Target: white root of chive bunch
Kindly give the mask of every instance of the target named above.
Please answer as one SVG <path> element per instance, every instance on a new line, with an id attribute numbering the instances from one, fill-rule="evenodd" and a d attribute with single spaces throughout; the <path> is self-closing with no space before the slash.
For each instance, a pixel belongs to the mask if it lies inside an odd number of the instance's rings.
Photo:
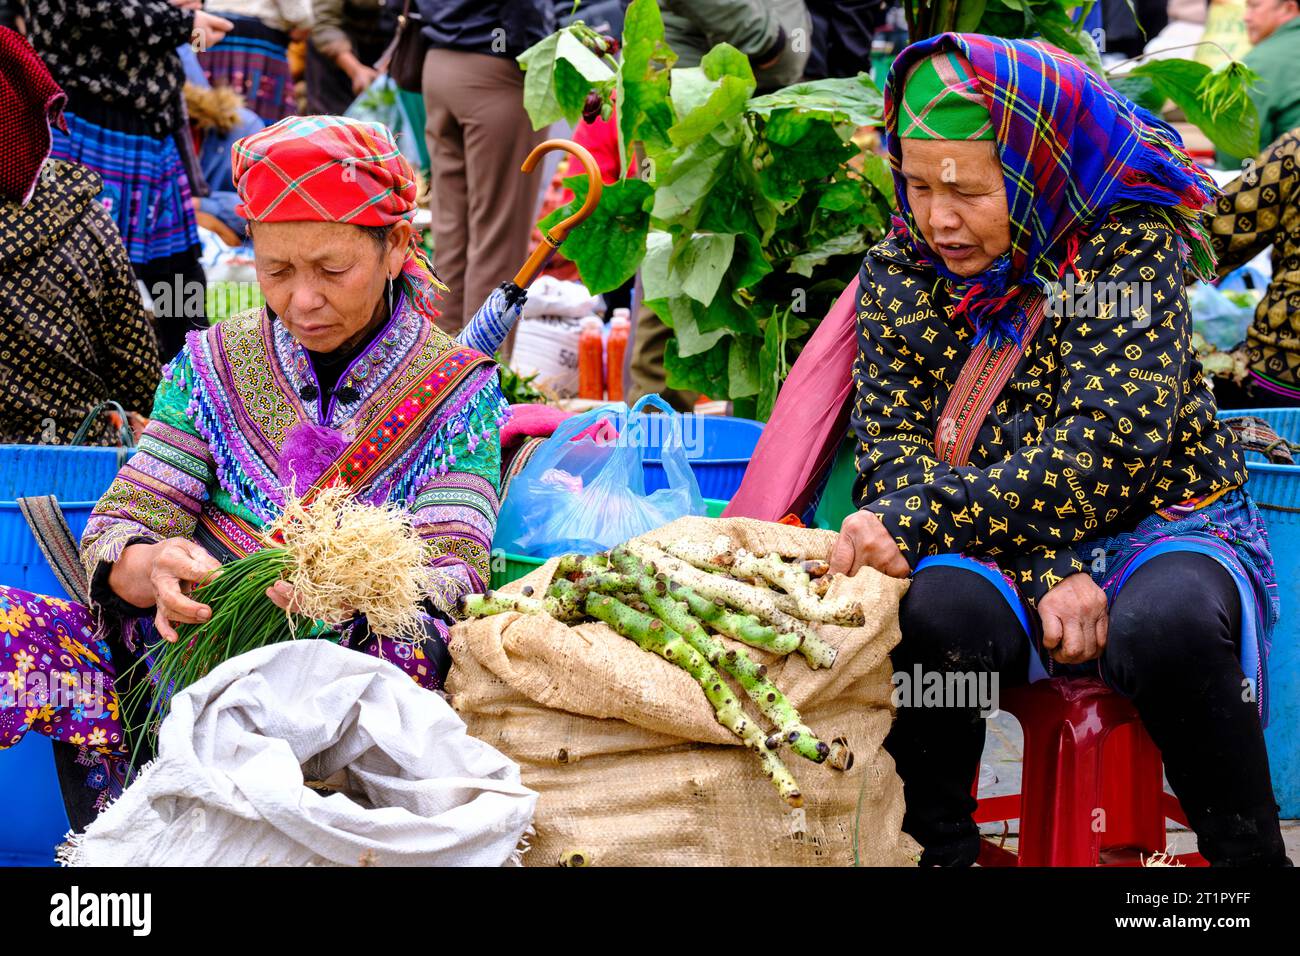
<path id="1" fill-rule="evenodd" d="M 346 487 L 334 486 L 324 490 L 306 507 L 298 497 L 287 495 L 282 516 L 267 530 L 269 534 L 279 533 L 290 558 L 290 568 L 285 578 L 297 593 L 299 614 L 332 624 L 345 623 L 355 611 L 365 615 L 372 634 L 416 643 L 426 637 L 420 601 L 432 595 L 433 574 L 425 544 L 416 532 L 408 513 L 392 505 L 373 505 L 357 500 Z"/>

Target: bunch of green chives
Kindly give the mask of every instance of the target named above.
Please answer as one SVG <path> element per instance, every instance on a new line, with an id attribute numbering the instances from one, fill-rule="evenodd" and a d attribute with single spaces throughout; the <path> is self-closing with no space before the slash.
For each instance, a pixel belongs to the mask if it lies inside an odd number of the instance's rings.
<path id="1" fill-rule="evenodd" d="M 121 713 L 144 715 L 126 730 L 127 739 L 132 742 L 132 766 L 140 752 L 147 735 L 156 738 L 158 726 L 169 709 L 173 695 L 202 678 L 216 666 L 234 656 L 275 643 L 303 636 L 315 623 L 307 618 L 278 608 L 266 595 L 266 589 L 283 579 L 292 559 L 286 549 L 273 547 L 261 549 L 215 570 L 193 589 L 191 598 L 212 608 L 212 618 L 199 624 L 179 623 L 175 628 L 180 639 L 173 643 L 160 640 L 127 671 L 143 665 L 148 669 L 147 679 L 137 681 L 122 700 Z"/>

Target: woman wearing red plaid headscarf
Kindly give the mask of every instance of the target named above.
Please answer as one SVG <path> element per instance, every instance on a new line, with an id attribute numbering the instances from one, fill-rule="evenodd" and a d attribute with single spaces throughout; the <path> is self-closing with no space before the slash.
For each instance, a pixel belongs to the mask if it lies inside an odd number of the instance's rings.
<path id="1" fill-rule="evenodd" d="M 91 611 L 103 625 L 111 655 L 97 654 L 106 677 L 122 683 L 124 668 L 156 640 L 175 640 L 175 623 L 202 621 L 211 611 L 187 597 L 191 585 L 220 564 L 264 546 L 260 531 L 281 513 L 287 495 L 342 482 L 365 501 L 397 503 L 410 510 L 429 551 L 439 593 L 426 604 L 428 638 L 414 647 L 370 632 L 363 618 L 343 626 L 343 644 L 392 661 L 427 689 L 439 688 L 449 666 L 447 610 L 464 594 L 486 590 L 499 490 L 499 427 L 507 410 L 492 361 L 457 345 L 433 323 L 438 284 L 415 240 L 410 220 L 415 211 L 415 175 L 384 127 L 337 117 L 288 118 L 235 144 L 233 160 L 240 215 L 249 220 L 258 277 L 267 305 L 189 335 L 184 349 L 166 368 L 140 448 L 99 502 L 82 538 L 82 556 L 90 581 Z M 122 724 L 139 719 L 114 709 L 95 723 L 110 771 L 121 770 Z M 76 723 L 72 715 L 53 712 L 30 726 L 53 735 Z M 122 775 L 95 767 L 93 787 L 110 788 Z M 293 596 L 283 583 L 267 595 L 284 607 Z M 35 624 L 23 636 L 39 646 Z"/>

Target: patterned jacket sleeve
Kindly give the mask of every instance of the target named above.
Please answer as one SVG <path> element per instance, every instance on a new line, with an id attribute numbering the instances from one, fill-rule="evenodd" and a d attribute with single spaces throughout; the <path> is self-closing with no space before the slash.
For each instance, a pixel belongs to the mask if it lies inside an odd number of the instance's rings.
<path id="1" fill-rule="evenodd" d="M 915 362 L 902 336 L 886 323 L 865 263 L 858 278 L 861 290 L 857 323 L 857 354 L 852 373 L 856 391 L 850 422 L 857 444 L 857 477 L 853 491 L 855 504 L 860 509 L 894 492 L 914 486 L 928 485 L 953 470 L 934 456 L 935 435 L 932 424 L 936 399 L 932 396 L 933 378 Z M 913 568 L 923 555 L 910 541 L 900 541 L 904 556 Z M 910 528 L 911 517 L 905 517 L 899 527 Z"/>
<path id="2" fill-rule="evenodd" d="M 1300 196 L 1300 131 L 1293 131 L 1277 140 L 1255 160 L 1253 166 L 1226 186 L 1218 200 L 1209 224 L 1211 237 L 1218 260 L 1218 274 L 1222 276 L 1241 266 L 1275 241 L 1284 230 L 1285 212 Z"/>
<path id="3" fill-rule="evenodd" d="M 80 555 L 91 579 L 102 562 L 115 563 L 127 545 L 138 540 L 159 541 L 169 537 L 191 537 L 200 511 L 215 478 L 214 463 L 207 445 L 190 420 L 188 412 L 193 374 L 187 346 L 166 368 L 157 392 L 150 420 L 136 453 L 130 458 L 96 506 L 82 538 Z"/>
<path id="4" fill-rule="evenodd" d="M 99 203 L 92 203 L 86 213 L 87 252 L 100 265 L 103 282 L 97 302 L 98 314 L 89 325 L 102 380 L 109 385 L 109 398 L 116 400 L 128 411 L 147 412 L 159 381 L 160 369 L 157 341 L 152 322 L 143 305 L 130 263 L 113 221 Z"/>
<path id="5" fill-rule="evenodd" d="M 83 23 L 94 23 L 98 29 L 136 47 L 172 49 L 190 43 L 193 30 L 194 13 L 174 6 L 167 0 L 74 0 L 72 8 L 77 19 Z"/>
<path id="6" fill-rule="evenodd" d="M 1097 307 L 1086 315 L 1049 318 L 1058 367 L 1043 372 L 1056 377 L 1055 403 L 1038 418 L 1034 438 L 1004 460 L 987 468 L 953 467 L 901 484 L 895 476 L 867 507 L 882 518 L 913 565 L 919 555 L 956 552 L 989 555 L 1005 561 L 1020 574 L 1022 592 L 1034 601 L 1070 571 L 1083 569 L 1072 547 L 1133 508 L 1159 507 L 1179 501 L 1171 479 L 1156 481 L 1169 450 L 1189 372 L 1191 324 L 1173 231 L 1161 223 L 1149 222 L 1121 233 L 1101 230 L 1085 243 L 1079 271 L 1095 290 L 1118 289 L 1119 307 Z M 868 405 L 866 426 L 881 419 L 881 408 Z"/>
<path id="7" fill-rule="evenodd" d="M 486 591 L 490 578 L 490 553 L 499 507 L 501 449 L 498 423 L 506 406 L 495 374 L 470 401 L 463 428 L 452 440 L 447 472 L 436 471 L 421 485 L 411 506 L 418 531 L 433 553 L 433 565 L 439 572 L 436 586 L 441 593 L 440 610 L 450 611 L 462 595 Z"/>

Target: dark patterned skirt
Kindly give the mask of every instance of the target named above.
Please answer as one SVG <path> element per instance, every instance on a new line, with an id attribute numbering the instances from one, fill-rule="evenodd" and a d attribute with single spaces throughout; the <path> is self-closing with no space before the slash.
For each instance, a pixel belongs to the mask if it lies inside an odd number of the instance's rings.
<path id="1" fill-rule="evenodd" d="M 268 26 L 256 18 L 220 13 L 222 17 L 234 23 L 234 28 L 213 49 L 199 53 L 198 58 L 212 86 L 227 86 L 244 96 L 247 107 L 269 124 L 297 113 L 293 82 L 287 56 L 290 39 L 287 33 Z"/>
<path id="2" fill-rule="evenodd" d="M 155 137 L 133 127 L 129 117 L 109 125 L 101 115 L 88 116 L 70 109 L 65 111 L 68 133 L 53 128 L 52 157 L 79 163 L 96 171 L 104 182 L 99 199 L 115 221 L 133 267 L 143 267 L 157 261 L 185 257 L 197 259 L 198 234 L 189 181 L 181 155 L 173 136 Z"/>

